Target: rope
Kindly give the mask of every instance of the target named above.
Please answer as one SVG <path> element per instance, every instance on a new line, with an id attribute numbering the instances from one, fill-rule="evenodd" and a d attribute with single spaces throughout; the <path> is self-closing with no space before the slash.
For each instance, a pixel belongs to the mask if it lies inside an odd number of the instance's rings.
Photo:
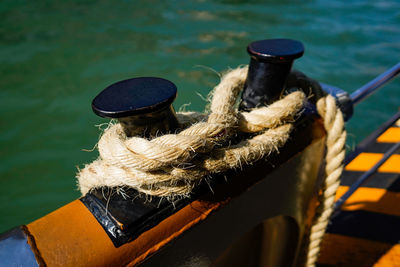
<path id="1" fill-rule="evenodd" d="M 219 85 L 214 88 L 210 114 L 202 116 L 195 113 L 178 113 L 178 119 L 182 124 L 199 119 L 203 119 L 176 134 L 168 134 L 154 138 L 150 140 L 137 136 L 127 138 L 120 124 L 110 125 L 105 131 L 100 139 L 98 146 L 100 157 L 78 173 L 78 179 L 79 187 L 83 195 L 95 188 L 104 187 L 130 187 L 148 195 L 172 198 L 178 196 L 188 196 L 196 184 L 209 175 L 240 167 L 244 164 L 251 164 L 281 147 L 287 140 L 292 127 L 292 123 L 303 107 L 306 98 L 304 93 L 298 91 L 290 94 L 270 106 L 239 113 L 235 107 L 238 96 L 244 85 L 248 71 L 247 67 L 232 70 L 223 76 Z M 230 145 L 239 132 L 254 134 L 252 138 L 244 140 L 237 144 Z"/>
<path id="2" fill-rule="evenodd" d="M 327 96 L 318 100 L 317 105 L 317 109 L 324 122 L 324 126 L 327 133 L 326 145 L 327 149 L 325 159 L 325 179 L 318 199 L 320 204 L 317 208 L 311 228 L 310 232 L 309 241 L 306 264 L 307 267 L 315 266 L 320 250 L 320 246 L 327 227 L 329 222 L 329 219 L 333 211 L 334 202 L 337 189 L 340 183 L 340 179 L 344 166 L 343 162 L 345 157 L 345 152 L 346 134 L 342 112 L 337 108 L 335 98 L 328 94 Z"/>
<path id="3" fill-rule="evenodd" d="M 233 69 L 223 76 L 219 85 L 214 88 L 210 114 L 188 113 L 178 113 L 177 117 L 182 126 L 189 126 L 177 134 L 167 134 L 150 140 L 137 136 L 127 138 L 120 124 L 110 124 L 98 142 L 100 157 L 80 171 L 77 176 L 80 190 L 84 195 L 94 188 L 105 187 L 130 187 L 148 195 L 171 198 L 179 196 L 188 196 L 194 187 L 205 177 L 231 169 L 241 168 L 243 164 L 249 165 L 275 152 L 286 143 L 292 128 L 292 123 L 302 110 L 306 99 L 305 93 L 298 91 L 294 92 L 266 107 L 257 108 L 249 112 L 238 112 L 235 106 L 238 96 L 244 85 L 246 79 L 248 67 Z M 327 132 L 327 146 L 325 179 L 319 199 L 319 204 L 310 233 L 306 266 L 314 266 L 318 256 L 320 244 L 330 217 L 343 166 L 346 135 L 342 113 L 338 109 L 334 98 L 328 95 L 317 101 L 317 109 L 324 121 L 324 125 Z M 249 133 L 250 138 L 241 141 L 237 144 L 230 145 L 239 132 Z"/>

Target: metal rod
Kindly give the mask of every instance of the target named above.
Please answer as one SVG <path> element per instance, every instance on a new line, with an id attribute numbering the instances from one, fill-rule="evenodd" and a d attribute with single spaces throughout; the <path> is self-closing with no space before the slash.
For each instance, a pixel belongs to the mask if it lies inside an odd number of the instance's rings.
<path id="1" fill-rule="evenodd" d="M 400 148 L 400 142 L 399 142 L 394 145 L 383 155 L 382 159 L 377 162 L 371 169 L 366 172 L 359 178 L 352 185 L 345 194 L 344 194 L 336 201 L 334 206 L 334 210 L 338 210 L 344 203 L 361 185 L 365 183 L 372 174 L 374 174 L 381 165 L 386 162 L 386 160 Z"/>
<path id="2" fill-rule="evenodd" d="M 357 104 L 375 91 L 380 87 L 391 80 L 395 77 L 400 73 L 400 62 L 394 66 L 378 76 L 374 79 L 358 89 L 350 95 L 351 98 L 354 106 Z"/>

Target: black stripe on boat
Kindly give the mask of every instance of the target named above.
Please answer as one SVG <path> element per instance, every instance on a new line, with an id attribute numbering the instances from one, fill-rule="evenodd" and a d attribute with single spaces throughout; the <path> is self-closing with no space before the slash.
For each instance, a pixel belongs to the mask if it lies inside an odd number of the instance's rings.
<path id="1" fill-rule="evenodd" d="M 400 192 L 400 174 L 392 173 L 377 173 L 371 174 L 371 176 L 361 187 L 376 188 L 385 189 L 388 191 L 396 192 Z M 345 171 L 343 174 L 341 184 L 343 186 L 350 186 L 358 179 L 362 176 L 364 172 L 358 171 Z"/>
<path id="2" fill-rule="evenodd" d="M 341 211 L 333 217 L 328 227 L 327 232 L 330 233 L 338 234 L 355 237 L 371 240 L 385 242 L 394 244 L 399 242 L 400 238 L 400 217 L 378 213 L 359 210 L 356 211 Z"/>

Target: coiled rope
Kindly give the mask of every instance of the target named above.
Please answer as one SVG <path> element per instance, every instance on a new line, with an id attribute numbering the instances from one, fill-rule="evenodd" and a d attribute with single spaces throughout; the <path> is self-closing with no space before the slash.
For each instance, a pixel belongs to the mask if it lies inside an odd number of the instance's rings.
<path id="1" fill-rule="evenodd" d="M 209 115 L 194 113 L 177 113 L 178 119 L 182 126 L 190 125 L 179 133 L 160 136 L 150 140 L 137 136 L 127 138 L 120 124 L 110 125 L 104 132 L 98 144 L 100 158 L 85 166 L 77 175 L 79 187 L 83 195 L 95 188 L 106 187 L 130 187 L 148 195 L 171 198 L 179 196 L 188 196 L 194 187 L 205 177 L 231 169 L 239 168 L 243 165 L 249 165 L 267 156 L 285 144 L 293 127 L 292 123 L 302 110 L 306 99 L 305 93 L 298 91 L 294 92 L 266 107 L 257 108 L 249 112 L 239 112 L 236 107 L 237 98 L 244 85 L 248 71 L 248 67 L 239 67 L 225 74 L 218 85 L 214 89 Z M 319 252 L 319 247 L 331 213 L 335 194 L 339 184 L 340 175 L 343 169 L 344 149 L 346 134 L 342 114 L 336 106 L 335 99 L 329 95 L 318 100 L 317 109 L 323 120 L 327 132 L 326 177 L 320 197 L 320 205 L 315 216 L 315 221 L 311 229 L 307 261 L 307 266 L 314 266 Z M 229 143 L 237 136 L 238 132 L 250 133 L 252 137 L 233 145 Z"/>
<path id="2" fill-rule="evenodd" d="M 127 138 L 120 124 L 115 124 L 106 129 L 99 141 L 98 146 L 100 155 L 99 159 L 86 166 L 78 175 L 79 186 L 82 194 L 86 194 L 90 189 L 101 187 L 131 187 L 148 195 L 164 197 L 186 196 L 190 194 L 192 188 L 204 178 L 212 174 L 239 167 L 243 164 L 250 164 L 275 151 L 287 141 L 294 119 L 302 109 L 305 101 L 305 95 L 301 92 L 295 92 L 269 106 L 246 112 L 239 113 L 235 107 L 238 96 L 244 85 L 247 73 L 247 67 L 243 67 L 232 70 L 222 77 L 221 83 L 215 87 L 210 109 L 211 113 L 206 117 L 206 121 L 200 121 L 183 130 L 177 134 L 168 134 L 154 138 L 150 140 L 137 136 Z M 253 138 L 244 140 L 237 144 L 229 146 L 229 141 L 236 136 L 238 131 L 250 133 L 258 133 Z M 201 116 L 183 113 L 177 115 L 181 123 Z"/>

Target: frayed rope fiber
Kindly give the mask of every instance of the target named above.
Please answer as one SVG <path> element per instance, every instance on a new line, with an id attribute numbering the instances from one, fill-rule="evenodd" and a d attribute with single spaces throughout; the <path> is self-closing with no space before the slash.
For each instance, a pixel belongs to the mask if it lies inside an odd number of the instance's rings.
<path id="1" fill-rule="evenodd" d="M 127 137 L 120 124 L 110 124 L 101 137 L 98 146 L 100 157 L 80 171 L 77 176 L 80 191 L 84 195 L 94 188 L 107 187 L 130 187 L 148 195 L 170 198 L 189 196 L 193 188 L 205 177 L 231 169 L 240 168 L 244 165 L 249 165 L 260 159 L 265 158 L 272 152 L 278 152 L 279 148 L 285 144 L 293 127 L 292 123 L 302 110 L 307 97 L 303 92 L 297 91 L 289 94 L 268 106 L 254 109 L 249 112 L 240 112 L 235 108 L 238 96 L 245 84 L 248 66 L 234 69 L 226 73 L 214 90 L 209 115 L 192 112 L 178 113 L 177 117 L 184 130 L 176 134 L 168 134 L 148 140 L 139 136 Z M 321 242 L 333 209 L 334 199 L 340 180 L 345 152 L 346 133 L 342 113 L 337 107 L 335 99 L 328 95 L 317 100 L 317 109 L 324 122 L 327 133 L 326 146 L 327 146 L 325 178 L 319 199 L 319 203 L 310 232 L 307 251 L 304 252 L 306 256 L 306 266 L 315 266 L 318 256 Z M 250 138 L 232 146 L 229 141 L 236 137 L 239 132 L 252 133 Z"/>

